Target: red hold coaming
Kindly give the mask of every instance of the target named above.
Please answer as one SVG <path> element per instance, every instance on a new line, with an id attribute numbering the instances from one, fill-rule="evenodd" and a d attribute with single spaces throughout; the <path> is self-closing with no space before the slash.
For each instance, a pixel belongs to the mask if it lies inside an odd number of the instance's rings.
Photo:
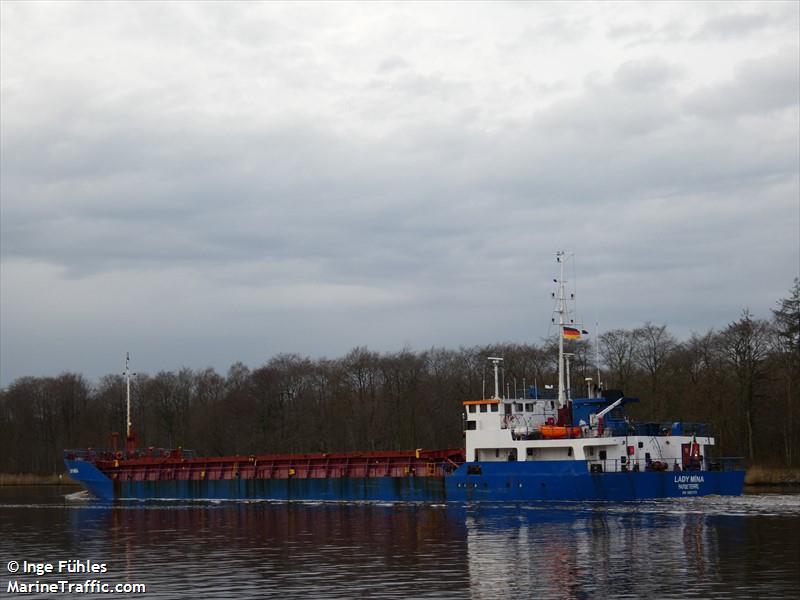
<path id="1" fill-rule="evenodd" d="M 208 480 L 255 479 L 280 479 L 392 477 L 441 477 L 455 469 L 465 461 L 464 449 L 362 452 L 356 453 L 326 453 L 230 456 L 210 458 L 185 457 L 181 449 L 169 451 L 155 450 L 133 453 L 129 459 L 118 452 L 100 452 L 88 457 L 109 478 L 120 481 Z"/>

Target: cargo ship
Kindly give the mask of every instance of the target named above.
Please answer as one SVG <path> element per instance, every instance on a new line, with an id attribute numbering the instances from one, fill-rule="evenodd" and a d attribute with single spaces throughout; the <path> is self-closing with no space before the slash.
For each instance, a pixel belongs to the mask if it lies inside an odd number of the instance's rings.
<path id="1" fill-rule="evenodd" d="M 559 340 L 558 386 L 540 391 L 535 384 L 522 392 L 501 394 L 498 375 L 502 357 L 488 357 L 494 368 L 494 394 L 489 398 L 463 401 L 464 448 L 371 452 L 325 453 L 201 457 L 182 449 L 139 448 L 131 423 L 129 357 L 126 357 L 127 431 L 124 449 L 118 449 L 116 436 L 107 450 L 64 450 L 64 461 L 69 477 L 83 485 L 94 496 L 103 500 L 159 499 L 234 500 L 273 500 L 431 502 L 633 501 L 649 499 L 742 494 L 745 472 L 740 458 L 710 458 L 715 440 L 704 423 L 634 423 L 626 414 L 626 406 L 639 401 L 616 390 L 603 390 L 598 372 L 597 381 L 586 378 L 586 397 L 573 399 L 569 373 L 569 353 L 565 352 L 564 339 L 576 339 L 586 332 L 568 316 L 564 271 L 565 252 L 556 253 L 560 269 L 553 319 Z"/>

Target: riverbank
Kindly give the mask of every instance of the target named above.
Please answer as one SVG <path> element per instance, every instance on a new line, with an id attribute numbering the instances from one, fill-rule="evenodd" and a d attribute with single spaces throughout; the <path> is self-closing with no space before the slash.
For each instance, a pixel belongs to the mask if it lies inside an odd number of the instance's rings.
<path id="1" fill-rule="evenodd" d="M 745 480 L 745 485 L 800 485 L 800 468 L 768 467 L 754 466 L 747 469 Z"/>
<path id="2" fill-rule="evenodd" d="M 51 474 L 47 475 L 27 474 L 16 474 L 0 473 L 0 486 L 19 486 L 42 485 L 68 486 L 72 487 L 79 486 L 78 484 L 64 474 Z"/>

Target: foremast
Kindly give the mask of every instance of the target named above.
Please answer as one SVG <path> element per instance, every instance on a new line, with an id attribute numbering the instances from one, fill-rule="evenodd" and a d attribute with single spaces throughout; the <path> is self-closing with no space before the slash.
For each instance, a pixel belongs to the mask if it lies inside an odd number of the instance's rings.
<path id="1" fill-rule="evenodd" d="M 125 374 L 126 388 L 126 438 L 130 438 L 132 430 L 131 410 L 130 393 L 130 370 L 129 365 L 130 357 L 129 352 L 126 355 L 124 376 Z"/>
<path id="2" fill-rule="evenodd" d="M 132 427 L 131 406 L 131 383 L 130 358 L 129 352 L 126 352 L 125 367 L 124 373 L 126 386 L 126 452 L 130 454 L 135 450 L 137 445 L 136 434 Z"/>

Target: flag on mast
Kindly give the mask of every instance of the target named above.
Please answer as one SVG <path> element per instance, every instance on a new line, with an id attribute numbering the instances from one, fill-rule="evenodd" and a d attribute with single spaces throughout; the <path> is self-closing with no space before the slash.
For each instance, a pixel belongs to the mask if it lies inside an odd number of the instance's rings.
<path id="1" fill-rule="evenodd" d="M 580 339 L 581 335 L 581 331 L 575 327 L 563 326 L 563 335 L 564 339 Z"/>

